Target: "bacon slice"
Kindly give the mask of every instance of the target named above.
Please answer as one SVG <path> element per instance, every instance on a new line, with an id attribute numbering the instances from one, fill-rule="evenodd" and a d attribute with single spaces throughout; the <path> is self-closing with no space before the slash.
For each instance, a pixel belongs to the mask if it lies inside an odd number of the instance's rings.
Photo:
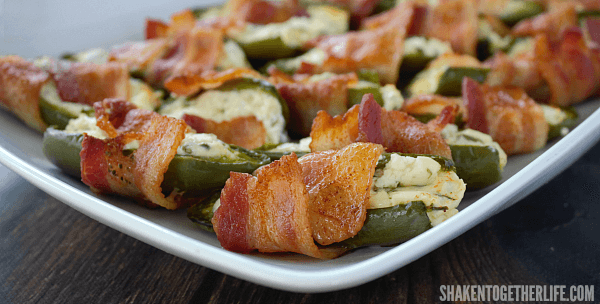
<path id="1" fill-rule="evenodd" d="M 223 15 L 229 18 L 256 24 L 280 23 L 286 21 L 292 17 L 297 15 L 302 14 L 303 10 L 298 0 L 268 1 L 269 0 L 229 0 L 225 5 L 223 9 Z"/>
<path id="2" fill-rule="evenodd" d="M 160 20 L 147 18 L 146 21 L 145 34 L 145 38 L 146 40 L 164 37 L 168 36 L 169 29 L 169 25 Z"/>
<path id="3" fill-rule="evenodd" d="M 501 52 L 496 53 L 493 57 L 484 62 L 484 66 L 491 69 L 486 78 L 486 84 L 493 86 L 517 86 L 522 88 L 529 92 L 533 91 L 543 85 L 543 81 L 538 62 L 535 58 L 535 54 L 532 49 L 531 51 L 520 54 L 516 57 L 512 58 Z"/>
<path id="4" fill-rule="evenodd" d="M 260 79 L 264 79 L 264 76 L 254 70 L 245 68 L 236 68 L 223 71 L 210 70 L 197 74 L 174 75 L 165 81 L 165 88 L 178 95 L 183 96 L 193 95 L 201 90 L 215 89 L 227 81 L 234 79 L 245 77 Z"/>
<path id="5" fill-rule="evenodd" d="M 403 103 L 401 110 L 411 115 L 426 115 L 430 114 L 439 115 L 447 107 L 457 105 L 459 108 L 458 112 L 462 117 L 463 121 L 468 119 L 466 109 L 461 98 L 455 98 L 432 94 L 419 94 L 421 95 L 412 96 Z"/>
<path id="6" fill-rule="evenodd" d="M 134 42 L 125 44 L 112 49 L 109 55 L 109 61 L 113 61 L 125 63 L 130 71 L 137 71 L 144 72 L 151 67 L 154 61 L 164 56 L 169 49 L 169 43 L 167 39 L 161 38 L 153 39 L 140 42 Z"/>
<path id="7" fill-rule="evenodd" d="M 474 0 L 449 0 L 441 1 L 437 6 L 429 7 L 420 7 L 417 11 L 420 16 L 415 16 L 416 20 L 411 29 L 411 35 L 416 35 L 436 38 L 450 43 L 454 51 L 461 54 L 475 55 L 478 36 L 478 17 L 477 6 Z"/>
<path id="8" fill-rule="evenodd" d="M 143 202 L 164 207 L 168 209 L 174 209 L 185 207 L 173 196 L 165 197 L 161 190 L 161 184 L 170 162 L 175 155 L 187 129 L 187 125 L 182 120 L 166 117 L 150 111 L 135 108 L 123 100 L 112 100 L 100 101 L 93 106 L 100 112 L 96 114 L 99 122 L 98 126 L 108 131 L 110 138 L 102 140 L 86 135 L 82 143 L 81 160 L 81 170 L 82 181 L 94 191 L 100 193 L 114 193 L 133 198 Z M 135 140 L 139 141 L 138 149 L 126 155 L 123 150 L 125 146 Z"/>
<path id="9" fill-rule="evenodd" d="M 563 32 L 561 40 L 557 42 L 550 42 L 546 36 L 541 35 L 536 38 L 536 55 L 540 69 L 540 73 L 548 85 L 550 92 L 550 98 L 546 101 L 554 105 L 567 106 L 581 101 L 595 93 L 600 86 L 600 59 L 597 55 L 597 52 L 589 48 L 579 28 L 569 28 Z"/>
<path id="10" fill-rule="evenodd" d="M 219 208 L 215 211 L 212 221 L 213 227 L 222 246 L 228 250 L 245 253 L 255 250 L 262 252 L 295 252 L 318 258 L 326 258 L 313 241 L 308 211 L 309 198 L 306 187 L 303 181 L 302 170 L 294 153 L 288 156 L 284 156 L 279 160 L 255 170 L 256 178 L 248 174 L 232 172 L 221 194 Z"/>
<path id="11" fill-rule="evenodd" d="M 310 75 L 300 74 L 296 74 L 292 78 L 285 74 L 274 69 L 269 69 L 270 76 L 269 81 L 275 85 L 280 95 L 286 102 L 290 111 L 290 119 L 288 123 L 288 128 L 291 132 L 301 136 L 307 136 L 310 132 L 312 123 L 317 114 L 321 109 L 332 115 L 338 115 L 344 113 L 348 108 L 348 86 L 358 82 L 358 78 L 355 73 L 336 75 L 327 78 L 314 81 L 310 78 Z"/>
<path id="12" fill-rule="evenodd" d="M 255 149 L 265 144 L 266 140 L 266 130 L 262 122 L 258 120 L 255 116 L 249 116 L 237 117 L 230 120 L 219 122 L 188 114 L 183 114 L 182 119 L 198 133 L 211 133 L 216 135 L 218 139 L 227 143 L 239 146 L 248 149 Z"/>
<path id="13" fill-rule="evenodd" d="M 383 83 L 396 83 L 402 58 L 404 42 L 407 30 L 412 19 L 414 5 L 410 2 L 404 2 L 394 9 L 389 11 L 380 21 L 373 21 L 374 25 L 365 30 L 356 32 L 350 32 L 342 35 L 324 36 L 317 38 L 306 43 L 305 48 L 317 47 L 326 53 L 326 58 L 322 65 L 314 66 L 313 73 L 329 72 L 340 73 L 354 72 L 360 69 L 372 69 L 377 71 Z"/>
<path id="14" fill-rule="evenodd" d="M 63 101 L 91 105 L 106 98 L 120 98 L 127 99 L 130 95 L 129 73 L 126 65 L 121 63 L 111 62 L 101 65 L 90 63 L 81 63 L 75 62 L 67 65 L 59 64 L 53 67 L 50 71 L 55 82 L 58 93 Z"/>
<path id="15" fill-rule="evenodd" d="M 566 5 L 562 5 L 553 10 L 539 15 L 533 18 L 522 20 L 513 27 L 512 32 L 513 36 L 534 36 L 538 34 L 544 34 L 553 40 L 559 38 L 564 29 L 571 27 L 578 26 L 578 22 L 577 13 L 574 5 L 570 4 Z"/>
<path id="16" fill-rule="evenodd" d="M 569 28 L 564 30 L 562 34 L 558 40 L 553 40 L 544 34 L 536 35 L 532 49 L 519 55 L 515 59 L 502 54 L 496 54 L 492 60 L 486 61 L 485 66 L 490 67 L 491 71 L 486 82 L 490 86 L 517 86 L 525 89 L 528 95 L 539 101 L 561 106 L 567 106 L 581 101 L 597 92 L 600 87 L 600 58 L 598 49 L 591 45 L 587 44 L 580 28 Z"/>
<path id="17" fill-rule="evenodd" d="M 384 149 L 381 145 L 366 143 L 355 143 L 336 151 L 332 150 L 307 154 L 298 160 L 302 168 L 302 176 L 308 190 L 310 223 L 312 228 L 313 237 L 319 244 L 326 245 L 342 241 L 355 235 L 363 227 L 370 196 L 370 191 L 377 161 Z"/>
<path id="18" fill-rule="evenodd" d="M 195 27 L 188 31 L 179 32 L 174 38 L 174 42 L 164 56 L 155 60 L 146 75 L 146 80 L 155 85 L 162 85 L 165 80 L 170 76 L 174 76 L 190 74 L 197 74 L 214 69 L 218 62 L 219 57 L 223 49 L 223 34 L 218 30 Z"/>
<path id="19" fill-rule="evenodd" d="M 29 126 L 39 131 L 44 131 L 47 127 L 40 114 L 39 101 L 40 91 L 42 87 L 49 79 L 49 74 L 31 63 L 18 56 L 0 56 L 0 105 L 13 113 Z"/>
<path id="20" fill-rule="evenodd" d="M 523 89 L 515 87 L 492 87 L 480 84 L 466 77 L 463 81 L 463 97 L 469 111 L 469 119 L 468 126 L 488 134 L 497 142 L 508 155 L 532 152 L 546 145 L 548 130 L 548 125 L 544 117 L 542 108 L 526 95 Z"/>
<path id="21" fill-rule="evenodd" d="M 387 152 L 396 152 L 438 155 L 451 159 L 451 150 L 438 131 L 449 122 L 453 121 L 458 110 L 458 106 L 450 106 L 448 110 L 443 110 L 444 116 L 430 124 L 423 124 L 405 112 L 395 111 L 388 111 L 380 107 L 381 115 L 380 122 L 383 144 Z M 314 121 L 310 135 L 312 139 L 310 146 L 311 151 L 319 151 L 342 148 L 351 143 L 378 137 L 377 123 L 378 118 L 371 120 L 371 125 L 363 121 L 372 115 L 372 107 L 378 105 L 371 94 L 366 94 L 360 105 L 355 105 L 344 114 L 333 117 L 321 110 Z M 370 114 L 364 114 L 366 110 Z M 374 136 L 368 134 L 376 134 Z"/>

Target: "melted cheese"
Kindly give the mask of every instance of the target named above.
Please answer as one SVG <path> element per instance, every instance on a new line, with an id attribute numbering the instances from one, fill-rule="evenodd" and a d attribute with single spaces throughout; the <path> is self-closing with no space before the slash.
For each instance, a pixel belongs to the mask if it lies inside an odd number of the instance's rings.
<path id="1" fill-rule="evenodd" d="M 293 17 L 285 22 L 262 25 L 250 24 L 246 26 L 245 30 L 234 36 L 234 39 L 241 43 L 246 44 L 273 39 L 280 38 L 285 45 L 291 48 L 300 48 L 304 43 L 321 35 L 331 35 L 340 34 L 348 31 L 349 17 L 348 13 L 342 10 L 328 6 L 312 6 L 307 9 L 309 17 Z"/>
<path id="2" fill-rule="evenodd" d="M 104 139 L 108 137 L 106 133 L 103 130 L 96 126 L 96 120 L 94 117 L 90 117 L 84 114 L 75 119 L 71 119 L 65 128 L 64 132 L 71 133 L 85 133 L 90 136 L 95 137 L 100 139 Z"/>
<path id="3" fill-rule="evenodd" d="M 312 140 L 312 138 L 311 137 L 307 137 L 302 139 L 297 143 L 294 143 L 290 142 L 281 144 L 276 147 L 276 148 L 269 150 L 269 152 L 281 152 L 285 153 L 290 152 L 311 152 L 310 148 L 309 146 Z"/>
<path id="4" fill-rule="evenodd" d="M 237 154 L 229 148 L 227 144 L 218 139 L 215 134 L 197 133 L 187 133 L 177 150 L 177 155 L 183 155 L 207 158 L 221 158 L 223 157 L 231 159 L 237 158 Z"/>
<path id="5" fill-rule="evenodd" d="M 391 84 L 387 84 L 379 89 L 383 100 L 383 108 L 389 111 L 392 110 L 396 110 L 401 108 L 404 102 L 401 92 L 397 89 L 395 85 Z"/>
<path id="6" fill-rule="evenodd" d="M 490 135 L 471 129 L 466 129 L 459 131 L 457 126 L 453 124 L 448 124 L 442 131 L 442 136 L 446 142 L 450 145 L 460 145 L 483 146 L 491 146 L 495 148 L 499 154 L 499 164 L 501 171 L 507 163 L 507 156 L 506 154 L 497 142 L 493 141 L 492 137 Z"/>
<path id="7" fill-rule="evenodd" d="M 184 98 L 179 98 L 164 107 L 160 110 L 161 114 L 177 118 L 181 118 L 185 114 L 193 115 L 218 122 L 230 120 L 236 117 L 249 116 L 255 116 L 258 120 L 262 122 L 267 132 L 267 136 L 266 143 L 279 143 L 284 132 L 285 120 L 282 114 L 282 108 L 278 98 L 260 89 L 245 89 L 234 91 L 223 91 L 213 90 L 207 91 L 191 101 Z"/>
<path id="8" fill-rule="evenodd" d="M 223 51 L 219 57 L 218 68 L 224 70 L 234 68 L 251 68 L 251 66 L 247 59 L 245 54 L 243 50 L 235 41 L 231 40 L 227 40 L 223 46 Z"/>
<path id="9" fill-rule="evenodd" d="M 409 38 L 405 40 L 404 49 L 404 54 L 416 54 L 421 53 L 425 56 L 430 58 L 434 58 L 446 53 L 452 53 L 452 49 L 450 43 L 446 42 L 433 38 L 427 38 L 418 36 L 414 36 Z"/>
<path id="10" fill-rule="evenodd" d="M 384 168 L 376 170 L 371 191 L 370 204 L 369 209 L 385 208 L 416 201 L 422 201 L 428 208 L 427 214 L 433 226 L 437 225 L 458 212 L 457 208 L 463 197 L 466 187 L 465 183 L 452 171 L 444 171 L 439 163 L 430 158 L 421 156 L 417 158 L 392 154 L 389 161 Z M 433 208 L 445 208 L 447 210 L 437 210 Z"/>

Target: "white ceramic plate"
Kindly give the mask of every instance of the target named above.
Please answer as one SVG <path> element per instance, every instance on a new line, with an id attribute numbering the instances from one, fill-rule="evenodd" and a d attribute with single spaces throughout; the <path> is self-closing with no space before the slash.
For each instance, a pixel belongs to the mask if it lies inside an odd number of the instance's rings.
<path id="1" fill-rule="evenodd" d="M 527 195 L 569 166 L 600 138 L 600 98 L 577 105 L 581 124 L 560 141 L 551 143 L 544 149 L 532 154 L 511 157 L 503 175 L 503 181 L 494 187 L 467 193 L 459 208 L 459 214 L 417 237 L 399 246 L 386 248 L 375 247 L 360 249 L 337 259 L 324 261 L 293 254 L 268 255 L 264 254 L 241 255 L 223 250 L 214 235 L 197 229 L 186 217 L 185 211 L 148 210 L 122 198 L 94 195 L 83 183 L 62 173 L 43 156 L 41 144 L 42 135 L 29 128 L 9 113 L 0 110 L 0 162 L 46 192 L 92 218 L 160 249 L 193 262 L 251 282 L 283 290 L 298 292 L 325 292 L 357 286 L 387 274 L 423 256 Z M 18 54 L 24 57 L 33 57 L 45 54 L 56 56 L 65 51 L 75 51 L 98 46 L 106 47 L 123 42 L 127 39 L 140 39 L 144 16 L 166 19 L 173 11 L 199 3 L 192 1 L 167 4 L 162 1 L 127 1 L 126 8 L 117 0 L 88 2 L 83 6 L 76 1 L 46 1 L 27 8 L 25 3 L 14 1 L 5 4 L 0 0 L 0 40 L 4 43 L 0 54 Z M 26 17 L 16 18 L 19 11 L 25 12 Z M 92 31 L 88 36 L 83 29 Z"/>

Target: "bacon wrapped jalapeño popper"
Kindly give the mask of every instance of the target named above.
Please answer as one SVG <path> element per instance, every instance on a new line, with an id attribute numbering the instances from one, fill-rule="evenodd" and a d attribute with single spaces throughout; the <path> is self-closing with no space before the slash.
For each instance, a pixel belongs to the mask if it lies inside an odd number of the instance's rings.
<path id="1" fill-rule="evenodd" d="M 450 160 L 437 156 L 394 153 L 383 153 L 380 145 L 369 143 L 353 143 L 341 149 L 310 153 L 298 159 L 295 154 L 287 155 L 267 166 L 258 169 L 253 176 L 233 173 L 222 192 L 188 209 L 188 217 L 206 229 L 216 232 L 221 243 L 226 249 L 243 252 L 258 250 L 262 252 L 289 251 L 301 253 L 320 258 L 329 258 L 348 249 L 374 245 L 395 245 L 416 236 L 457 213 L 456 209 L 465 192 L 465 184 L 456 174 Z M 272 193 L 263 197 L 257 193 Z"/>
<path id="2" fill-rule="evenodd" d="M 31 62 L 17 56 L 2 56 L 0 60 L 0 103 L 32 127 L 41 131 L 52 125 L 63 129 L 70 119 L 77 118 L 80 114 L 93 115 L 92 103 L 108 98 L 123 98 L 131 101 L 140 107 L 153 111 L 160 103 L 160 94 L 156 93 L 146 84 L 139 80 L 130 78 L 126 66 L 118 63 L 98 64 L 87 62 L 73 62 L 61 60 L 55 60 L 43 57 Z"/>
<path id="3" fill-rule="evenodd" d="M 99 192 L 120 194 L 173 209 L 185 207 L 188 199 L 194 200 L 210 194 L 212 190 L 222 188 L 231 171 L 242 172 L 252 172 L 257 168 L 270 162 L 269 156 L 222 142 L 213 134 L 195 133 L 181 120 L 166 117 L 153 112 L 137 108 L 132 104 L 122 100 L 107 99 L 94 105 L 96 109 L 96 118 L 84 116 L 71 120 L 64 131 L 50 128 L 45 132 L 43 142 L 44 152 L 51 161 L 67 173 L 81 178 L 87 184 Z M 160 196 L 157 192 L 171 200 L 170 204 L 159 204 L 165 197 L 156 200 L 144 193 L 140 193 L 147 186 L 143 181 L 149 177 L 143 175 L 150 170 L 159 170 L 156 174 L 161 181 L 154 181 L 154 195 Z M 148 151 L 150 144 L 156 149 L 169 150 L 169 155 L 143 163 L 144 158 L 160 157 L 160 153 Z M 177 135 L 177 141 L 168 138 Z M 158 123 L 163 129 L 156 130 Z M 177 127 L 176 134 L 170 129 Z"/>

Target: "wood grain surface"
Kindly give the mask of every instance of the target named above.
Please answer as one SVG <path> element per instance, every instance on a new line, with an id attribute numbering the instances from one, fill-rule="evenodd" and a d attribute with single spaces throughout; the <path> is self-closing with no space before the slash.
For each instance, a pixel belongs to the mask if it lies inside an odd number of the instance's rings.
<path id="1" fill-rule="evenodd" d="M 310 294 L 292 293 L 268 288 L 234 278 L 187 261 L 164 252 L 97 222 L 49 196 L 4 167 L 0 167 L 0 303 L 379 303 L 439 303 L 441 285 L 526 284 L 595 285 L 595 299 L 600 299 L 600 211 L 596 207 L 600 201 L 600 146 L 598 144 L 571 167 L 547 184 L 520 202 L 418 260 L 390 274 L 358 287 L 334 292 Z"/>

